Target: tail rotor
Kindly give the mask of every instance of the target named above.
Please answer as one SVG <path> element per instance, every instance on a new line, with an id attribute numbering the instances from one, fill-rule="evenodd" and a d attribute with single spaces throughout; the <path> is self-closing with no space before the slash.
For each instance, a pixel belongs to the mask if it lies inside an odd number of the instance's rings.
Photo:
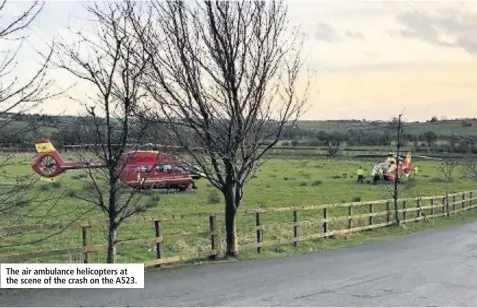
<path id="1" fill-rule="evenodd" d="M 59 166 L 58 162 L 52 157 L 48 155 L 44 155 L 40 160 L 38 168 L 39 173 L 44 176 L 47 177 L 57 173 Z"/>
<path id="2" fill-rule="evenodd" d="M 35 142 L 35 147 L 37 151 L 37 155 L 33 163 L 32 167 L 35 172 L 41 176 L 47 178 L 51 178 L 56 176 L 60 174 L 66 170 L 63 166 L 64 162 L 60 155 L 56 150 L 52 143 L 46 139 L 40 139 Z"/>

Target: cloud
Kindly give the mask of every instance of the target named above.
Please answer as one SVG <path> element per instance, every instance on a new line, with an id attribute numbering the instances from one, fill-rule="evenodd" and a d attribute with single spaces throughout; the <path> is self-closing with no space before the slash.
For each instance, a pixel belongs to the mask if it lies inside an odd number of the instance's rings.
<path id="1" fill-rule="evenodd" d="M 364 39 L 365 37 L 363 33 L 346 30 L 342 35 L 335 29 L 330 25 L 322 22 L 318 22 L 315 30 L 313 34 L 314 38 L 319 41 L 323 41 L 329 43 L 338 43 L 343 42 L 344 38 L 353 39 Z"/>
<path id="2" fill-rule="evenodd" d="M 418 39 L 432 44 L 449 47 L 458 47 L 472 54 L 477 54 L 477 14 L 464 10 L 450 9 L 445 11 L 441 10 L 436 14 L 431 15 L 415 10 L 403 13 L 397 16 L 398 22 L 404 26 L 404 30 L 394 31 L 390 34 L 394 35 L 396 34 L 405 37 Z"/>
<path id="3" fill-rule="evenodd" d="M 315 31 L 314 32 L 314 38 L 319 41 L 332 42 L 339 42 L 341 41 L 340 37 L 337 33 L 330 25 L 320 22 L 319 22 L 316 27 Z"/>
<path id="4" fill-rule="evenodd" d="M 363 33 L 358 32 L 346 31 L 345 35 L 350 38 L 360 39 L 364 39 L 365 37 Z"/>

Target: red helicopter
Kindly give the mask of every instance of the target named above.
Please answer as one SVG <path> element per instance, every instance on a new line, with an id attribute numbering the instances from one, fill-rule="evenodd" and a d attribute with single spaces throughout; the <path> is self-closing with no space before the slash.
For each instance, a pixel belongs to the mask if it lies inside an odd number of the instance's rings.
<path id="1" fill-rule="evenodd" d="M 181 158 L 176 156 L 157 151 L 133 151 L 122 154 L 117 169 L 121 180 L 130 187 L 136 189 L 175 189 L 181 191 L 191 190 L 196 189 L 195 181 L 204 176 L 199 172 L 197 167 L 193 166 Z M 35 143 L 37 154 L 34 159 L 32 166 L 33 170 L 42 177 L 51 178 L 58 176 L 67 170 L 91 168 L 104 168 L 108 165 L 103 162 L 99 163 L 77 162 L 66 162 L 48 139 L 38 139 Z"/>

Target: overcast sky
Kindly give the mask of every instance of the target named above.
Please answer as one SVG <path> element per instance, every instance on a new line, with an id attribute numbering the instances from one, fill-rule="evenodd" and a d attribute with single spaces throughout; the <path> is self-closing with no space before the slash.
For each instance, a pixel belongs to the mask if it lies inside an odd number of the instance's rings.
<path id="1" fill-rule="evenodd" d="M 433 116 L 452 118 L 459 117 L 477 117 L 477 3 L 449 1 L 438 2 L 424 1 L 417 2 L 391 1 L 311 1 L 292 0 L 289 4 L 289 16 L 292 23 L 301 25 L 306 35 L 305 50 L 309 65 L 316 73 L 309 102 L 310 108 L 304 119 L 332 119 L 345 118 L 388 119 L 404 109 L 406 120 L 426 120 Z M 40 49 L 38 40 L 49 41 L 69 25 L 78 30 L 88 26 L 81 1 L 48 1 L 35 26 L 32 41 Z M 74 103 L 64 99 L 49 102 L 42 108 L 49 113 L 57 112 L 76 113 L 82 109 Z M 27 72 L 35 59 L 33 51 L 22 51 L 21 72 Z M 53 72 L 58 80 L 58 85 L 65 86 L 75 81 L 67 75 Z M 25 6 L 28 2 L 12 2 L 9 6 L 10 13 Z M 79 95 L 89 89 L 77 88 L 73 93 Z"/>

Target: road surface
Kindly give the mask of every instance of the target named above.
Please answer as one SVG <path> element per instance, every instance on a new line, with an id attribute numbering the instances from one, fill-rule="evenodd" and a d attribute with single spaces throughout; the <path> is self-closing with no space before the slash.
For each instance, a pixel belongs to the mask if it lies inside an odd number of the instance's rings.
<path id="1" fill-rule="evenodd" d="M 202 306 L 477 306 L 477 222 L 440 230 L 410 235 L 388 240 L 370 243 L 359 246 L 286 258 L 226 263 L 174 269 L 147 271 L 145 278 L 145 289 L 107 289 L 69 289 L 1 290 L 0 306 L 46 306 L 50 307 L 57 306 Z"/>

